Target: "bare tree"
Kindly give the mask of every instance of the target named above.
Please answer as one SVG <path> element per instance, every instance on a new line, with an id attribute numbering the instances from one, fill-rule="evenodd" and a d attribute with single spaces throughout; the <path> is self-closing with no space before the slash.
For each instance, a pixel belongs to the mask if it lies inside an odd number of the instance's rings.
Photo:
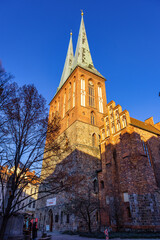
<path id="1" fill-rule="evenodd" d="M 1 60 L 0 62 L 0 109 L 2 109 L 3 105 L 6 101 L 8 98 L 8 94 L 11 93 L 11 89 L 9 88 L 9 84 L 8 84 L 13 77 L 12 75 L 7 73 L 2 66 Z"/>
<path id="2" fill-rule="evenodd" d="M 92 188 L 90 184 L 85 191 L 82 187 L 83 191 L 75 192 L 74 196 L 74 198 L 72 194 L 72 200 L 67 204 L 66 204 L 65 208 L 66 213 L 71 213 L 75 215 L 83 224 L 82 228 L 84 228 L 84 225 L 87 226 L 88 230 L 91 234 L 92 230 L 92 228 L 96 221 L 97 227 L 98 230 L 99 212 L 99 201 L 97 196 L 98 195 L 94 193 Z"/>
<path id="3" fill-rule="evenodd" d="M 0 120 L 0 128 L 3 125 L 6 120 L 5 118 L 4 120 L 4 115 L 3 115 L 1 110 L 3 109 L 4 105 L 7 101 L 8 99 L 8 95 L 9 97 L 12 93 L 12 90 L 10 86 L 10 80 L 14 77 L 10 74 L 6 73 L 6 72 L 2 66 L 1 60 L 0 62 L 0 111 L 1 115 Z M 1 148 L 1 144 L 2 138 L 4 133 L 0 132 L 0 153 L 2 149 Z"/>
<path id="4" fill-rule="evenodd" d="M 3 219 L 0 231 L 0 239 L 3 239 L 8 220 L 11 216 L 22 208 L 16 209 L 18 204 L 37 193 L 33 193 L 23 198 L 21 197 L 24 190 L 30 183 L 45 185 L 48 187 L 41 188 L 41 198 L 47 195 L 52 194 L 68 189 L 76 178 L 72 176 L 67 175 L 64 169 L 66 169 L 60 166 L 66 163 L 60 162 L 61 156 L 68 153 L 70 150 L 66 135 L 59 137 L 60 123 L 60 118 L 56 114 L 49 123 L 48 120 L 48 112 L 45 99 L 41 96 L 33 85 L 26 85 L 20 87 L 15 83 L 9 85 L 12 93 L 7 96 L 7 101 L 3 101 L 3 107 L 1 107 L 0 112 L 3 117 L 3 124 L 0 125 L 0 134 L 1 138 L 0 151 L 0 164 L 1 168 L 0 175 L 0 182 L 2 189 L 3 200 L 5 200 L 5 207 L 3 204 L 2 213 Z M 7 202 L 5 199 L 5 188 L 6 180 L 9 184 L 11 191 Z M 26 177 L 27 173 L 31 172 L 34 170 L 36 174 L 29 175 L 31 177 Z M 54 163 L 50 164 L 52 158 L 56 159 Z M 57 165 L 59 170 L 54 174 Z M 42 161 L 43 159 L 43 170 L 41 173 Z M 63 184 L 62 179 L 66 179 Z M 27 206 L 24 204 L 23 208 Z"/>

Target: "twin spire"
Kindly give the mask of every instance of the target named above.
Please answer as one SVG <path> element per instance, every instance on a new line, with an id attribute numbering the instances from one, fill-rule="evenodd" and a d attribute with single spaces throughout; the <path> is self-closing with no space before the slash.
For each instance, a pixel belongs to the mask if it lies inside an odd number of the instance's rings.
<path id="1" fill-rule="evenodd" d="M 73 51 L 72 36 L 72 31 L 70 34 L 70 39 L 69 43 L 68 50 L 64 66 L 62 74 L 60 83 L 58 88 L 59 90 L 64 83 L 70 74 L 72 70 L 72 68 L 74 57 Z"/>
<path id="2" fill-rule="evenodd" d="M 72 37 L 72 33 L 70 33 L 70 39 L 67 54 L 63 70 L 60 83 L 58 89 L 59 90 L 65 82 L 73 70 L 78 66 L 79 66 L 104 78 L 94 67 L 91 55 L 89 48 L 84 22 L 83 17 L 83 12 L 82 10 L 81 17 L 81 21 L 78 39 L 76 49 L 75 56 L 74 58 L 73 50 Z"/>

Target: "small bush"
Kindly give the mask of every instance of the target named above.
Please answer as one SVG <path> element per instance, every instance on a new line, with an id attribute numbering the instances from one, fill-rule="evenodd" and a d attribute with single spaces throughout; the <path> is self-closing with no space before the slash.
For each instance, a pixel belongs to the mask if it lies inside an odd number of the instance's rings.
<path id="1" fill-rule="evenodd" d="M 83 237 L 94 238 L 105 239 L 105 234 L 102 232 L 95 232 L 91 233 L 79 233 L 79 235 Z"/>
<path id="2" fill-rule="evenodd" d="M 63 231 L 62 234 L 75 235 L 79 234 L 78 233 L 73 231 L 65 230 L 67 231 Z"/>

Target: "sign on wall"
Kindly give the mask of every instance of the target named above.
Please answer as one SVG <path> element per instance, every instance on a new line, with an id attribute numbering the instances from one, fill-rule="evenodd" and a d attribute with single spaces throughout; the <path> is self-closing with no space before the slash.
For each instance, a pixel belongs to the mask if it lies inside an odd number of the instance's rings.
<path id="1" fill-rule="evenodd" d="M 49 225 L 46 225 L 46 231 L 49 231 Z"/>
<path id="2" fill-rule="evenodd" d="M 49 206 L 56 205 L 56 196 L 55 198 L 47 199 L 46 204 L 46 206 Z"/>

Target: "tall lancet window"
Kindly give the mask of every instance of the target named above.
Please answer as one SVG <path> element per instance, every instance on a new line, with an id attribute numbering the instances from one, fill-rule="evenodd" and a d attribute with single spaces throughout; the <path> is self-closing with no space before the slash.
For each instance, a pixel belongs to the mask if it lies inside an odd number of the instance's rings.
<path id="1" fill-rule="evenodd" d="M 102 94 L 102 90 L 101 86 L 98 86 L 98 94 L 99 108 L 99 112 L 102 113 L 103 113 L 103 101 Z"/>
<path id="2" fill-rule="evenodd" d="M 97 143 L 96 139 L 96 135 L 95 132 L 92 136 L 92 145 L 94 148 L 97 144 L 95 143 Z"/>
<path id="3" fill-rule="evenodd" d="M 126 116 L 124 114 L 122 117 L 122 122 L 123 128 L 127 126 Z"/>
<path id="4" fill-rule="evenodd" d="M 83 79 L 81 79 L 81 106 L 85 106 L 85 80 Z"/>
<path id="5" fill-rule="evenodd" d="M 111 136 L 110 135 L 110 131 L 109 124 L 108 116 L 106 119 L 106 129 L 107 137 Z"/>
<path id="6" fill-rule="evenodd" d="M 94 89 L 94 85 L 92 81 L 90 80 L 88 83 L 89 97 L 89 106 L 94 107 L 95 103 Z"/>
<path id="7" fill-rule="evenodd" d="M 91 124 L 94 125 L 95 125 L 95 115 L 93 111 L 91 113 Z"/>
<path id="8" fill-rule="evenodd" d="M 75 82 L 74 80 L 73 87 L 73 107 L 75 107 Z"/>
<path id="9" fill-rule="evenodd" d="M 66 106 L 66 93 L 65 91 L 64 96 L 63 109 L 63 118 L 65 116 Z"/>
<path id="10" fill-rule="evenodd" d="M 120 122 L 118 118 L 117 123 L 117 130 L 118 132 L 121 128 Z"/>
<path id="11" fill-rule="evenodd" d="M 60 97 L 58 97 L 58 111 L 60 111 Z"/>
<path id="12" fill-rule="evenodd" d="M 69 87 L 68 96 L 68 111 L 71 107 L 71 83 L 69 83 Z"/>

